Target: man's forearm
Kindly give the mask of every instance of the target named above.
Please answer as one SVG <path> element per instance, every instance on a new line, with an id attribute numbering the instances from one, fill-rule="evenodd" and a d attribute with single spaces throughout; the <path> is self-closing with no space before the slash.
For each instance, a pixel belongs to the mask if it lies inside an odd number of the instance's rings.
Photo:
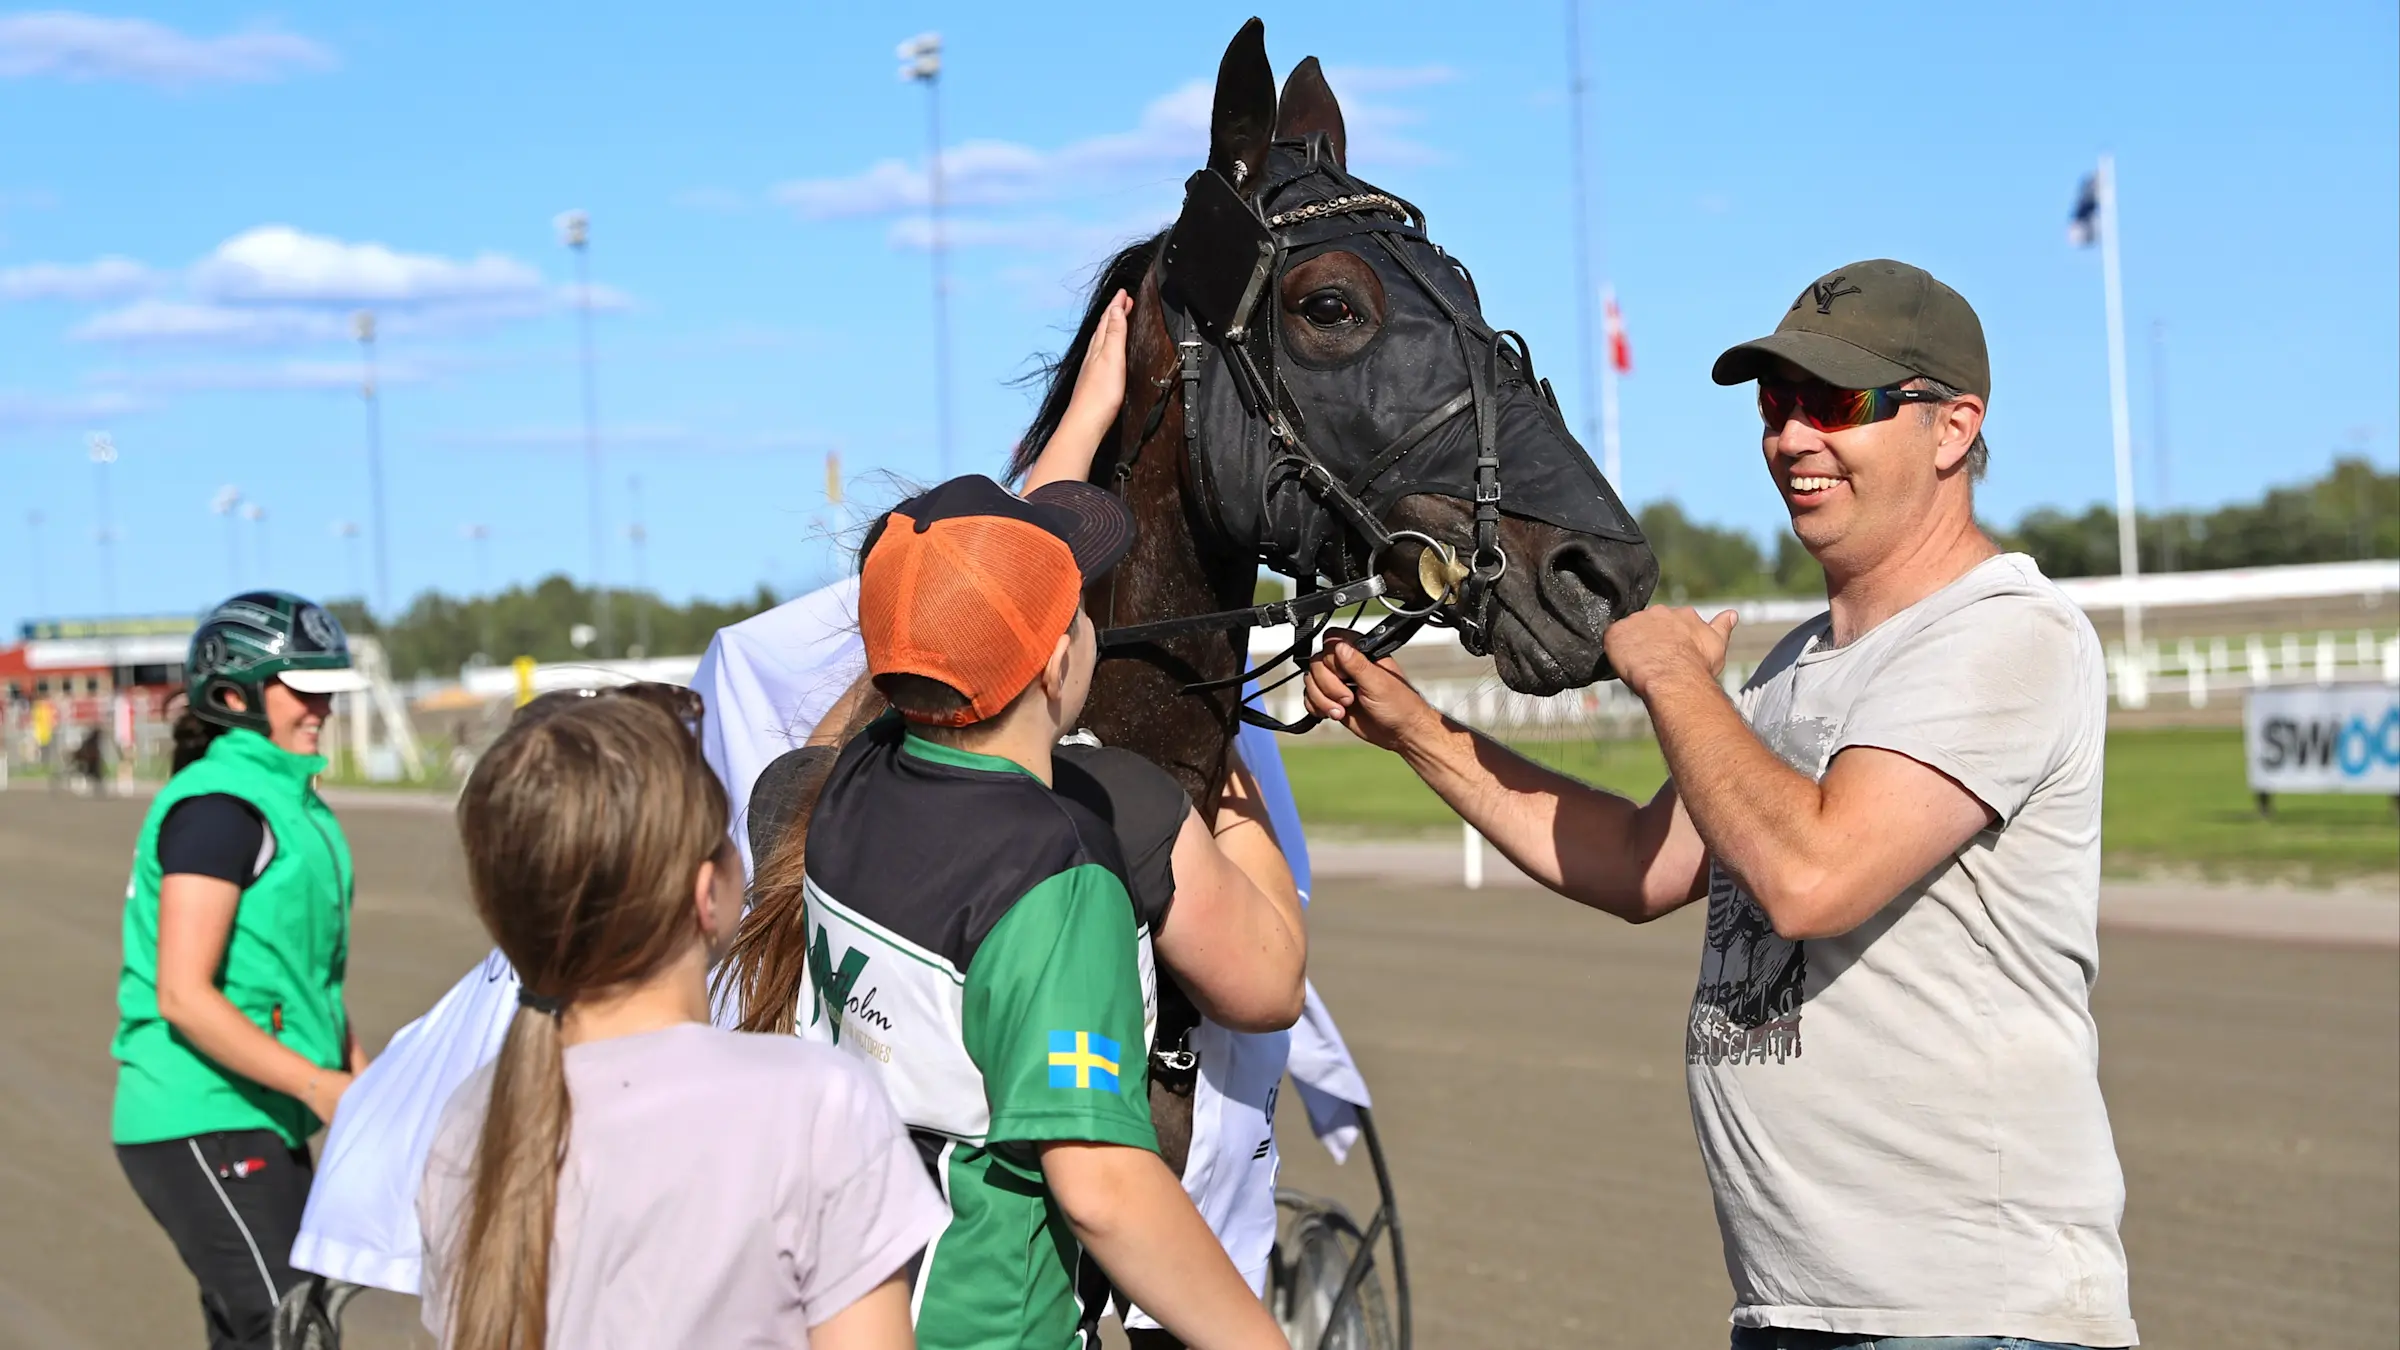
<path id="1" fill-rule="evenodd" d="M 1720 687 L 1702 676 L 1648 689 L 1645 699 L 1671 776 L 1712 857 L 1741 877 L 1773 921 L 1779 921 L 1794 876 L 1811 871 L 1810 850 L 1822 801 L 1817 782 L 1777 757 L 1752 731 Z"/>
<path id="2" fill-rule="evenodd" d="M 1439 717 L 1403 738 L 1399 753 L 1421 779 L 1516 866 L 1539 883 L 1571 899 L 1636 922 L 1659 916 L 1684 897 L 1649 884 L 1672 811 L 1671 797 L 1663 797 L 1656 811 L 1542 766 L 1446 717 Z"/>

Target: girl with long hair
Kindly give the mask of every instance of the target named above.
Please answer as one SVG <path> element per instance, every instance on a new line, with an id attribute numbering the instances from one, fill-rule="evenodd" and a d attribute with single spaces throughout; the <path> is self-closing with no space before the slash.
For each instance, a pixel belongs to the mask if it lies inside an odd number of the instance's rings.
<path id="1" fill-rule="evenodd" d="M 949 1216 L 878 1083 L 843 1052 L 794 1038 L 750 1036 L 710 1026 L 706 978 L 742 911 L 741 863 L 727 838 L 728 804 L 692 733 L 699 697 L 673 686 L 639 685 L 587 694 L 552 694 L 527 705 L 475 767 L 457 808 L 473 900 L 486 928 L 523 980 L 519 1009 L 496 1061 L 464 1082 L 442 1115 L 418 1202 L 424 1240 L 423 1319 L 444 1346 L 462 1350 L 538 1350 L 541 1346 L 770 1344 L 836 1350 L 906 1350 L 913 1345 L 904 1269 Z"/>

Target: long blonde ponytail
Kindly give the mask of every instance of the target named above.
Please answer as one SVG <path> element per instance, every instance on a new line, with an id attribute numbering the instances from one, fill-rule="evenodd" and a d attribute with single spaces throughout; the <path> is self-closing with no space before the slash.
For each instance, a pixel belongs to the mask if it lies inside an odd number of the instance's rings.
<path id="1" fill-rule="evenodd" d="M 505 1033 L 476 1155 L 468 1206 L 452 1259 L 446 1344 L 456 1350 L 542 1350 L 546 1343 L 550 1260 L 559 1180 L 572 1118 L 559 1016 L 577 997 L 639 980 L 659 970 L 697 937 L 692 908 L 694 874 L 727 838 L 727 799 L 685 725 L 644 698 L 579 696 L 550 695 L 527 706 L 479 762 L 459 801 L 458 816 L 478 916 L 525 983 L 525 1002 Z"/>

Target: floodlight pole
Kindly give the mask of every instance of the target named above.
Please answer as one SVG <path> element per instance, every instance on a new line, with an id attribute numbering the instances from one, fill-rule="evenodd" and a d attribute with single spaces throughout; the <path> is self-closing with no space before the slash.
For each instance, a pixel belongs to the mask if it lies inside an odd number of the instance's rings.
<path id="1" fill-rule="evenodd" d="M 116 589 L 113 545 L 114 537 L 109 488 L 109 466 L 117 460 L 118 453 L 110 435 L 104 431 L 87 435 L 87 451 L 95 468 L 97 517 L 96 542 L 99 555 L 104 611 L 113 614 L 116 608 Z"/>
<path id="2" fill-rule="evenodd" d="M 2165 322 L 2154 319 L 2150 332 L 2153 409 L 2153 448 L 2157 479 L 2157 498 L 2154 509 L 2160 528 L 2162 549 L 2161 572 L 2175 572 L 2176 523 L 2170 515 L 2171 495 L 2168 425 Z"/>
<path id="3" fill-rule="evenodd" d="M 348 565 L 350 590 L 364 603 L 365 598 L 359 554 L 359 544 L 360 527 L 356 522 L 336 520 L 331 527 L 332 532 L 345 541 Z"/>
<path id="4" fill-rule="evenodd" d="M 1614 424 L 1614 370 L 1597 353 L 1594 313 L 1597 292 L 1592 257 L 1586 98 L 1587 82 L 1583 49 L 1581 0 L 1567 0 L 1566 13 L 1573 199 L 1574 254 L 1580 372 L 1584 389 L 1585 442 L 1603 445 L 1603 475 L 1622 494 Z"/>
<path id="5" fill-rule="evenodd" d="M 262 586 L 272 586 L 274 581 L 268 551 L 267 528 L 266 524 L 267 514 L 262 506 L 254 501 L 243 506 L 242 517 L 253 524 L 253 563 Z"/>
<path id="6" fill-rule="evenodd" d="M 628 484 L 632 518 L 626 530 L 632 552 L 636 640 L 646 658 L 651 652 L 650 608 L 646 574 L 646 551 L 647 533 L 643 518 L 641 478 L 637 475 L 629 477 Z"/>
<path id="7" fill-rule="evenodd" d="M 32 583 L 35 613 L 39 614 L 48 611 L 41 539 L 41 528 L 45 521 L 44 513 L 36 508 L 28 512 L 27 517 L 30 558 L 29 576 Z"/>
<path id="8" fill-rule="evenodd" d="M 597 419 L 595 350 L 588 246 L 589 232 L 588 212 L 573 209 L 560 215 L 556 222 L 562 237 L 576 259 L 583 417 L 587 464 L 589 527 L 591 542 L 591 580 L 594 590 L 594 625 L 601 659 L 614 658 L 612 602 L 605 576 L 606 536 L 601 447 Z"/>
<path id="9" fill-rule="evenodd" d="M 482 621 L 480 625 L 480 646 L 487 661 L 495 659 L 491 618 L 492 602 L 488 584 L 488 554 L 489 526 L 481 523 L 471 523 L 462 527 L 462 533 L 474 546 L 477 602 L 482 610 Z"/>
<path id="10" fill-rule="evenodd" d="M 2103 261 L 2111 387 L 2111 416 L 2114 447 L 2121 573 L 2127 584 L 2123 611 L 2125 652 L 2134 669 L 2145 671 L 2141 608 L 2136 588 L 2140 572 L 2132 458 L 2119 247 L 2116 185 L 2113 155 L 2103 154 L 2099 160 L 2095 183 Z"/>
<path id="11" fill-rule="evenodd" d="M 353 318 L 354 331 L 361 346 L 363 366 L 362 393 L 366 416 L 367 454 L 374 553 L 375 605 L 387 618 L 392 616 L 388 563 L 388 520 L 385 505 L 379 387 L 377 378 L 376 321 L 373 311 L 359 310 Z"/>
<path id="12" fill-rule="evenodd" d="M 243 589 L 239 550 L 239 518 L 238 509 L 241 503 L 239 487 L 229 484 L 220 488 L 211 501 L 210 508 L 212 512 L 225 520 L 229 570 L 228 581 L 232 593 L 240 593 Z"/>
<path id="13" fill-rule="evenodd" d="M 939 92 L 943 45 L 939 33 L 929 32 L 907 40 L 899 46 L 900 78 L 923 84 L 927 91 L 929 146 L 927 166 L 929 198 L 930 244 L 933 279 L 936 434 L 940 471 L 944 480 L 952 475 L 953 453 L 946 235 L 945 230 L 945 196 Z"/>

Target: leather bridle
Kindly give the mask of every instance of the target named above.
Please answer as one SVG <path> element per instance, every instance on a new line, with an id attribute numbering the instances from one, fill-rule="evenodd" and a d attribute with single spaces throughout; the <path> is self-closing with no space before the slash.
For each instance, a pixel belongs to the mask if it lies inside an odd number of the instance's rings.
<path id="1" fill-rule="evenodd" d="M 1328 180 L 1335 193 L 1268 217 L 1215 170 L 1203 169 L 1188 181 L 1185 211 L 1161 248 L 1158 266 L 1167 325 L 1175 341 L 1188 480 L 1210 525 L 1225 532 L 1217 472 L 1203 443 L 1201 384 L 1212 352 L 1233 380 L 1246 421 L 1263 424 L 1273 450 L 1259 490 L 1269 497 L 1281 482 L 1295 483 L 1318 507 L 1319 519 L 1347 533 L 1334 557 L 1348 563 L 1354 541 L 1364 552 L 1360 574 L 1320 587 L 1316 546 L 1304 545 L 1272 558 L 1264 540 L 1243 541 L 1265 562 L 1296 577 L 1298 595 L 1281 602 L 1103 629 L 1098 638 L 1104 652 L 1203 633 L 1289 624 L 1296 634 L 1290 646 L 1260 665 L 1231 676 L 1184 685 L 1187 694 L 1244 684 L 1288 660 L 1294 668 L 1262 693 L 1301 675 L 1334 613 L 1381 597 L 1391 612 L 1355 644 L 1372 660 L 1388 655 L 1426 624 L 1454 627 L 1467 650 L 1480 656 L 1490 651 L 1493 595 L 1509 564 L 1499 538 L 1501 496 L 1498 391 L 1507 361 L 1556 406 L 1546 383 L 1532 380 L 1530 355 L 1520 335 L 1492 329 L 1433 282 L 1401 240 L 1424 240 L 1424 216 L 1413 204 L 1354 179 L 1335 162 L 1320 134 L 1305 141 L 1303 167 L 1258 196 L 1262 201 L 1313 175 Z M 1377 244 L 1446 316 L 1466 358 L 1468 385 L 1394 437 L 1345 478 L 1310 444 L 1304 418 L 1278 367 L 1275 306 L 1254 324 L 1263 297 L 1272 293 L 1292 250 L 1362 235 Z M 1451 546 L 1417 530 L 1390 530 L 1365 503 L 1373 485 L 1404 464 L 1452 420 L 1471 411 L 1476 418 L 1472 552 L 1463 564 Z M 1415 541 L 1423 605 L 1392 605 L 1382 568 L 1392 548 Z M 1114 470 L 1120 494 L 1130 485 L 1133 464 L 1162 423 L 1168 401 L 1162 388 L 1130 456 Z M 1276 731 L 1305 732 L 1317 717 L 1285 723 L 1243 702 L 1237 709 L 1240 720 Z M 1230 231 L 1254 256 L 1229 256 L 1223 237 Z M 1186 230 L 1210 231 L 1210 238 L 1186 239 Z"/>

